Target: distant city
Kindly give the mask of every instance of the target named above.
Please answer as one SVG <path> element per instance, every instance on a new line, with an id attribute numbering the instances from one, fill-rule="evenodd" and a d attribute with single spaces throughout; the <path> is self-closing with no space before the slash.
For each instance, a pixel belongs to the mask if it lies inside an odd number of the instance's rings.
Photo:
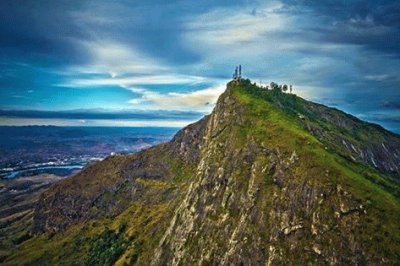
<path id="1" fill-rule="evenodd" d="M 46 174 L 50 174 L 60 176 L 68 176 L 77 172 L 87 164 L 93 161 L 99 161 L 110 155 L 133 153 L 160 143 L 168 141 L 178 129 L 176 128 L 148 128 L 134 127 L 130 128 L 122 127 L 118 128 L 104 127 L 65 127 L 43 126 L 28 126 L 24 127 L 0 127 L 0 179 L 9 179 Z"/>

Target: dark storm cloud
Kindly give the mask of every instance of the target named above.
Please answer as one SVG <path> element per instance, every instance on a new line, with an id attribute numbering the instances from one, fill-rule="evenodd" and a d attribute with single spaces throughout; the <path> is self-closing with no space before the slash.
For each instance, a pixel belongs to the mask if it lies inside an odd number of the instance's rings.
<path id="1" fill-rule="evenodd" d="M 315 26 L 313 30 L 323 33 L 322 40 L 340 43 L 363 45 L 368 48 L 389 53 L 398 57 L 400 53 L 400 47 L 398 44 L 400 41 L 400 2 L 393 0 L 380 0 L 376 1 L 354 0 L 330 0 L 326 1 L 308 0 L 283 0 L 287 5 L 302 13 L 305 10 L 309 10 L 313 16 L 322 18 L 326 23 Z"/>
<path id="2" fill-rule="evenodd" d="M 61 1 L 21 1 L 23 0 L 9 1 L 0 1 L 0 16 L 3 20 L 0 24 L 0 37 L 1 57 L 7 56 L 17 61 L 35 61 L 40 59 L 42 65 L 51 65 L 76 61 L 82 58 L 73 44 L 73 40 L 85 38 L 85 33 L 78 27 L 72 24 L 69 17 L 69 13 L 82 7 L 83 2 Z"/>
<path id="3" fill-rule="evenodd" d="M 381 107 L 385 108 L 390 109 L 400 110 L 400 101 L 386 101 L 381 104 Z"/>

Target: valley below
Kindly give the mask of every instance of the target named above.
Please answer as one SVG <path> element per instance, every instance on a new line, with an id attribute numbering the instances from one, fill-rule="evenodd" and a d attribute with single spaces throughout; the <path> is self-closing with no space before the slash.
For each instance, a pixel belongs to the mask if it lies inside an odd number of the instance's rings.
<path id="1" fill-rule="evenodd" d="M 30 233 L 35 206 L 39 198 L 40 194 L 47 190 L 51 185 L 65 178 L 50 174 L 44 174 L 25 177 L 8 180 L 6 179 L 0 179 L 0 253 L 0 259 L 9 253 L 12 248 L 30 237 Z"/>
<path id="2" fill-rule="evenodd" d="M 1 204 L 0 209 L 0 261 L 11 252 L 12 248 L 31 237 L 34 209 L 41 194 L 54 184 L 79 172 L 86 167 L 102 160 L 108 156 L 116 154 L 129 154 L 169 140 L 177 129 L 173 128 L 94 128 L 72 127 L 34 126 L 24 127 L 0 127 L 0 200 Z"/>

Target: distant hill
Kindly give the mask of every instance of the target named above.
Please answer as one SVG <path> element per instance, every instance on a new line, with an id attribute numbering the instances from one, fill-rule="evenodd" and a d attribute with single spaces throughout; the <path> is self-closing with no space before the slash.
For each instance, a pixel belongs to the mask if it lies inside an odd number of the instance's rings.
<path id="1" fill-rule="evenodd" d="M 307 101 L 295 95 L 282 93 L 279 89 L 269 90 L 258 87 L 247 80 L 229 82 L 226 91 L 221 95 L 212 113 L 199 121 L 183 129 L 169 142 L 132 155 L 112 156 L 87 168 L 76 176 L 61 181 L 45 192 L 36 206 L 32 228 L 33 237 L 20 244 L 10 256 L 3 258 L 5 264 L 132 265 L 289 265 L 321 264 L 398 265 L 400 261 L 400 136 L 387 131 L 379 126 L 364 122 L 338 110 Z"/>

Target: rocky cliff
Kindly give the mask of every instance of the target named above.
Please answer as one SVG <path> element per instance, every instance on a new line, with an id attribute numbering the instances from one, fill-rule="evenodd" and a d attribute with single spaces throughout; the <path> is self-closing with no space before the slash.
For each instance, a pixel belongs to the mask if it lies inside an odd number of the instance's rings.
<path id="1" fill-rule="evenodd" d="M 240 82 L 230 82 L 210 115 L 180 131 L 171 142 L 129 156 L 113 156 L 86 169 L 78 175 L 59 183 L 42 195 L 35 211 L 33 231 L 35 236 L 21 245 L 13 256 L 6 258 L 5 264 L 32 264 L 55 263 L 101 265 L 124 264 L 150 265 L 234 265 L 347 264 L 394 265 L 400 263 L 400 187 L 400 137 L 377 126 L 364 122 L 337 110 L 306 101 L 294 95 L 284 94 L 277 90 L 267 91 L 252 84 L 247 79 Z"/>

